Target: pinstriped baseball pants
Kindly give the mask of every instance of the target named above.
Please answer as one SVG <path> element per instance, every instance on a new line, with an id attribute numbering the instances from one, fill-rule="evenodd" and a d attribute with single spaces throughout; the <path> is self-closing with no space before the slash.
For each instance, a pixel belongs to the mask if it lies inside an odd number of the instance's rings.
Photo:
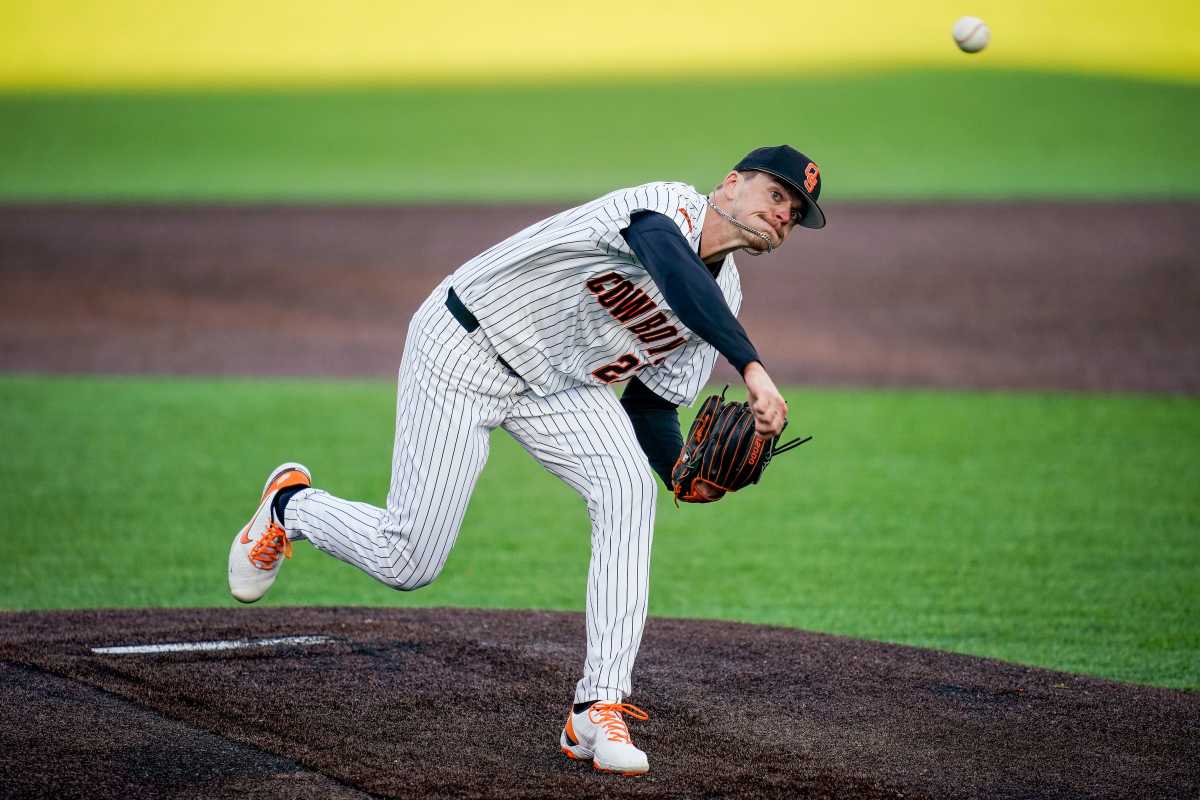
<path id="1" fill-rule="evenodd" d="M 400 590 L 414 590 L 431 582 L 439 575 L 456 540 L 472 492 L 488 456 L 490 430 L 501 426 L 548 470 L 574 488 L 585 501 L 591 520 L 591 551 L 586 598 L 587 651 L 583 677 L 576 686 L 575 702 L 623 700 L 631 690 L 631 674 L 646 619 L 650 561 L 657 486 L 628 418 L 610 388 L 583 385 L 542 397 L 528 391 L 525 382 L 504 368 L 480 328 L 468 334 L 444 306 L 445 283 L 419 309 L 411 323 L 399 374 L 394 455 L 386 509 L 338 498 L 318 489 L 300 491 L 287 506 L 285 523 L 291 538 L 307 538 L 315 547 Z"/>

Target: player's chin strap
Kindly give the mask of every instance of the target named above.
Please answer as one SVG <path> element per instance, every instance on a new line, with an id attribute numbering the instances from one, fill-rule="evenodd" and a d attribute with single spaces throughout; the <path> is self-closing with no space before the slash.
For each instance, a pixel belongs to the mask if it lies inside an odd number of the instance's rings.
<path id="1" fill-rule="evenodd" d="M 718 206 L 710 194 L 709 201 L 712 208 L 724 219 L 736 227 L 754 235 L 763 240 L 767 248 L 766 252 L 771 253 L 775 249 L 768 235 L 741 222 L 725 211 Z M 743 248 L 752 255 L 757 256 L 762 254 L 762 252 L 748 248 Z"/>

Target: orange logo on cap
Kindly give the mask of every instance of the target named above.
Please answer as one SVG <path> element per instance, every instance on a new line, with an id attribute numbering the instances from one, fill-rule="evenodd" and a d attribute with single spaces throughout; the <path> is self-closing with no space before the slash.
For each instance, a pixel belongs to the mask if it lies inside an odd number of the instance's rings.
<path id="1" fill-rule="evenodd" d="M 805 169 L 805 178 L 804 187 L 807 192 L 811 193 L 816 186 L 819 178 L 819 170 L 815 163 L 810 162 Z"/>

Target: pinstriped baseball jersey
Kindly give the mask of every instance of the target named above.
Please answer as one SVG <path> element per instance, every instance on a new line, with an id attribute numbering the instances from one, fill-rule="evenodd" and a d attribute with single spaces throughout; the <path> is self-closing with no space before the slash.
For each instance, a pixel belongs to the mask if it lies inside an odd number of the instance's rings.
<path id="1" fill-rule="evenodd" d="M 287 505 L 283 521 L 290 539 L 300 539 L 399 590 L 415 590 L 437 579 L 455 545 L 472 491 L 488 457 L 490 431 L 502 427 L 548 470 L 576 490 L 585 501 L 591 522 L 591 548 L 585 604 L 587 651 L 574 702 L 618 702 L 628 696 L 648 605 L 650 559 L 658 489 L 630 418 L 608 385 L 638 376 L 653 392 L 675 403 L 692 403 L 714 367 L 716 350 L 682 325 L 621 234 L 637 211 L 658 211 L 674 221 L 694 252 L 698 251 L 708 199 L 687 184 L 662 182 L 620 190 L 537 223 L 468 262 L 436 287 L 411 320 L 399 373 L 391 480 L 385 508 L 336 496 L 315 487 L 298 492 Z M 716 282 L 735 315 L 742 300 L 738 273 L 731 257 L 725 259 Z"/>
<path id="2" fill-rule="evenodd" d="M 533 392 L 543 397 L 579 384 L 609 384 L 637 377 L 659 395 L 676 404 L 691 404 L 710 375 L 718 353 L 680 322 L 621 234 L 635 212 L 646 210 L 662 213 L 675 222 L 693 250 L 698 252 L 708 199 L 686 183 L 658 182 L 616 191 L 532 225 L 466 263 L 451 276 L 450 284 L 476 318 L 499 355 L 526 381 Z M 742 301 L 739 276 L 731 255 L 727 257 L 716 280 L 732 312 L 737 315 Z"/>
<path id="3" fill-rule="evenodd" d="M 435 288 L 411 320 L 398 375 L 395 434 L 389 488 L 385 507 L 335 496 L 314 486 L 271 501 L 290 540 L 303 540 L 394 588 L 408 592 L 429 584 L 441 574 L 460 533 L 472 492 L 488 458 L 492 431 L 502 428 L 548 471 L 573 488 L 584 501 L 591 524 L 591 555 L 585 592 L 586 652 L 573 703 L 620 703 L 628 696 L 648 608 L 650 563 L 658 493 L 637 411 L 617 398 L 608 385 L 637 377 L 650 391 L 675 404 L 691 404 L 712 372 L 717 350 L 683 325 L 621 232 L 627 231 L 687 318 L 703 329 L 705 312 L 714 311 L 735 336 L 715 323 L 704 330 L 736 362 L 747 363 L 754 346 L 720 308 L 707 278 L 661 218 L 648 214 L 629 227 L 637 212 L 655 212 L 672 220 L 697 257 L 709 204 L 708 198 L 686 183 L 658 182 L 620 190 L 538 222 L 464 264 Z M 739 272 L 731 256 L 726 256 L 715 279 L 722 298 L 735 316 L 742 302 Z M 791 151 L 769 147 L 763 166 L 797 174 Z M 238 599 L 244 554 L 235 541 L 230 557 L 230 588 Z M 713 207 L 732 227 L 756 232 Z M 670 243 L 660 252 L 647 242 L 652 235 Z M 645 755 L 626 740 L 632 750 L 645 771 Z"/>

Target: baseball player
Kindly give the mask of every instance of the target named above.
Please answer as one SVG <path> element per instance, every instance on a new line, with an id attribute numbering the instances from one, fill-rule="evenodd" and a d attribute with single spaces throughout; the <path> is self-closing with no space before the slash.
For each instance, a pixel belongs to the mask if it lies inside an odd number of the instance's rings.
<path id="1" fill-rule="evenodd" d="M 489 431 L 501 426 L 545 467 L 582 495 L 591 519 L 591 557 L 586 590 L 586 658 L 559 744 L 569 758 L 592 760 L 596 769 L 634 775 L 648 771 L 647 755 L 634 745 L 624 718 L 648 719 L 643 711 L 625 702 L 646 616 L 657 473 L 671 489 L 670 471 L 682 444 L 676 407 L 694 401 L 721 353 L 743 377 L 758 434 L 777 437 L 786 422 L 788 408 L 736 317 L 742 298 L 734 251 L 771 252 L 797 227 L 822 228 L 826 218 L 817 204 L 822 180 L 816 163 L 787 145 L 758 148 L 739 161 L 708 196 L 683 183 L 658 182 L 616 191 L 538 222 L 463 264 L 434 290 L 412 318 L 399 371 L 394 452 L 386 508 L 339 498 L 312 486 L 311 472 L 299 463 L 284 463 L 269 475 L 255 514 L 234 540 L 229 555 L 229 588 L 237 600 L 253 603 L 268 591 L 295 540 L 303 540 L 400 591 L 420 588 L 438 577 L 457 538 L 471 493 L 488 456 Z M 625 383 L 620 400 L 609 386 Z"/>

